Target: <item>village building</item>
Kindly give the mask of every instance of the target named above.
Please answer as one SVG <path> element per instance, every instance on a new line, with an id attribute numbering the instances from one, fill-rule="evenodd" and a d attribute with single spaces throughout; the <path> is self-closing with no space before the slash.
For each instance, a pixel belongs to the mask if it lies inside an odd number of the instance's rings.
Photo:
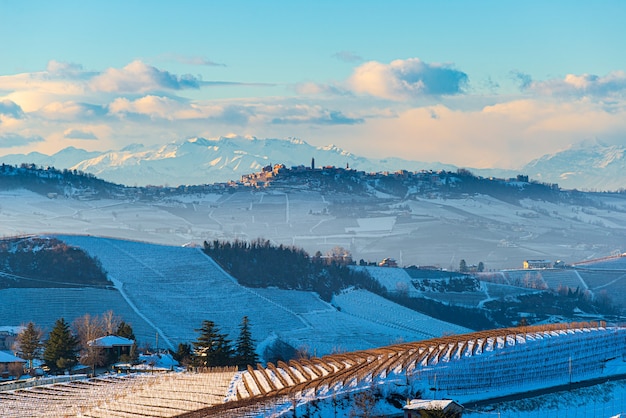
<path id="1" fill-rule="evenodd" d="M 0 326 L 0 350 L 11 351 L 14 349 L 14 345 L 18 335 L 26 327 L 22 326 Z"/>
<path id="2" fill-rule="evenodd" d="M 398 265 L 395 259 L 391 258 L 384 258 L 379 264 L 380 267 L 398 267 Z"/>
<path id="3" fill-rule="evenodd" d="M 122 355 L 130 355 L 133 346 L 135 342 L 134 340 L 114 335 L 110 335 L 102 337 L 87 342 L 89 346 L 97 347 L 103 349 L 107 357 L 117 359 Z"/>
<path id="4" fill-rule="evenodd" d="M 11 371 L 14 370 L 14 367 L 22 368 L 27 361 L 11 354 L 5 351 L 0 351 L 0 379 L 9 379 L 11 375 Z"/>
<path id="5" fill-rule="evenodd" d="M 552 262 L 548 260 L 524 260 L 523 263 L 523 269 L 545 269 L 552 268 Z"/>
<path id="6" fill-rule="evenodd" d="M 447 417 L 454 418 L 461 417 L 464 409 L 462 405 L 452 400 L 430 400 L 416 399 L 410 401 L 407 405 L 403 407 L 404 413 L 404 418 L 413 418 L 430 417 L 433 411 L 442 412 Z"/>

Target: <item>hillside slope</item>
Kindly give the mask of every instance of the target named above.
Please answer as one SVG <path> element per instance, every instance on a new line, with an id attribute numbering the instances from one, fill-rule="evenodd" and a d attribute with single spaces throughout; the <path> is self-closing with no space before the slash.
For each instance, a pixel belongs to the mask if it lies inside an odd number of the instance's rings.
<path id="1" fill-rule="evenodd" d="M 254 338 L 262 347 L 278 338 L 296 348 L 304 346 L 318 354 L 329 353 L 339 345 L 348 350 L 360 349 L 388 344 L 399 339 L 410 341 L 425 339 L 435 334 L 466 332 L 465 328 L 433 320 L 440 327 L 428 323 L 428 329 L 424 329 L 424 316 L 400 307 L 396 320 L 382 322 L 347 314 L 324 302 L 311 292 L 290 291 L 273 289 L 252 289 L 241 286 L 197 248 L 174 247 L 86 236 L 59 236 L 63 241 L 80 247 L 101 261 L 109 276 L 140 316 L 159 330 L 161 341 L 173 348 L 179 342 L 193 341 L 197 336 L 196 330 L 204 319 L 212 320 L 231 336 L 237 335 L 239 323 L 245 314 L 250 318 Z"/>

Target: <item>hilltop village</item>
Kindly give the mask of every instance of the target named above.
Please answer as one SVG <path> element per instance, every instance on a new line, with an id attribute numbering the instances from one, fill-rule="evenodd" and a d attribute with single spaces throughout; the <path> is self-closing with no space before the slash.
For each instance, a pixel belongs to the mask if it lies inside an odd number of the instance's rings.
<path id="1" fill-rule="evenodd" d="M 288 168 L 283 164 L 267 165 L 257 172 L 242 176 L 240 180 L 223 183 L 209 183 L 197 185 L 182 185 L 175 187 L 164 185 L 151 185 L 143 187 L 121 185 L 108 182 L 93 175 L 76 170 L 59 170 L 52 167 L 39 167 L 34 164 L 23 164 L 19 166 L 1 164 L 0 173 L 4 188 L 22 187 L 52 198 L 64 197 L 85 200 L 104 198 L 139 200 L 148 201 L 186 194 L 231 193 L 241 189 L 265 190 L 270 189 L 322 191 L 364 196 L 410 198 L 414 196 L 429 198 L 457 198 L 480 193 L 508 201 L 514 201 L 524 197 L 549 201 L 565 200 L 570 201 L 575 200 L 580 204 L 588 203 L 584 192 L 561 190 L 557 184 L 542 183 L 532 180 L 526 175 L 519 175 L 514 178 L 504 179 L 492 177 L 488 178 L 473 175 L 470 171 L 461 168 L 455 172 L 426 170 L 416 171 L 398 170 L 394 172 L 368 172 L 352 169 L 348 165 L 344 168 L 329 166 L 318 168 L 313 159 L 310 166 L 301 165 Z"/>
<path id="2" fill-rule="evenodd" d="M 415 190 L 421 193 L 436 192 L 443 186 L 454 188 L 460 177 L 474 177 L 471 172 L 461 169 L 457 173 L 447 172 L 443 170 L 435 171 L 431 170 L 411 171 L 404 170 L 376 172 L 368 172 L 351 169 L 348 163 L 345 168 L 332 166 L 317 167 L 313 158 L 310 166 L 299 165 L 289 168 L 282 164 L 267 165 L 259 172 L 241 176 L 241 182 L 231 182 L 227 184 L 232 187 L 244 186 L 260 189 L 272 186 L 280 187 L 319 190 L 331 183 L 340 189 L 344 186 L 344 191 L 349 192 L 366 191 L 365 187 L 361 188 L 359 185 L 376 182 L 398 183 L 407 186 L 411 185 Z M 487 180 L 519 187 L 520 185 L 530 183 L 527 175 L 520 175 L 515 178 L 505 179 L 491 178 Z M 558 189 L 558 185 L 550 185 L 550 187 Z"/>

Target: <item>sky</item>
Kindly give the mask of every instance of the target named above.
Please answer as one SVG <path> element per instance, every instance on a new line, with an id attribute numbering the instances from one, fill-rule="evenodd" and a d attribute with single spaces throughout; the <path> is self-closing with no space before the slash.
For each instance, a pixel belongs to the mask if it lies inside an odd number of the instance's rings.
<path id="1" fill-rule="evenodd" d="M 607 145 L 626 143 L 626 1 L 480 1 L 252 1 L 88 1 L 0 0 L 0 141 L 0 156 L 37 151 L 49 155 L 69 146 L 94 151 L 118 150 L 130 144 L 158 145 L 198 136 L 213 139 L 234 134 L 259 138 L 297 138 L 317 146 L 334 145 L 370 158 L 394 157 L 478 168 L 518 168 L 535 158 L 594 140 Z"/>

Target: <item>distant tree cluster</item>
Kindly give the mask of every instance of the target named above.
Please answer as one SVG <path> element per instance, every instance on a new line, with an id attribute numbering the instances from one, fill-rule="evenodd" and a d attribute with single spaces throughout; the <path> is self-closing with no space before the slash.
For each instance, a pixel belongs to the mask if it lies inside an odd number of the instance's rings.
<path id="1" fill-rule="evenodd" d="M 204 252 L 210 256 L 243 285 L 251 287 L 268 287 L 273 286 L 283 289 L 313 291 L 318 293 L 323 300 L 330 301 L 333 294 L 351 286 L 366 289 L 379 294 L 385 294 L 384 288 L 366 272 L 353 270 L 348 266 L 352 261 L 349 255 L 338 250 L 333 251 L 325 258 L 319 251 L 312 257 L 302 249 L 283 245 L 275 246 L 267 240 L 258 239 L 252 242 L 238 241 L 231 242 L 217 240 L 210 242 L 204 242 Z"/>
<path id="2" fill-rule="evenodd" d="M 249 365 L 253 365 L 257 364 L 259 360 L 255 350 L 254 340 L 252 338 L 250 327 L 250 322 L 247 316 L 243 316 L 238 335 L 234 347 L 227 334 L 222 333 L 219 328 L 213 321 L 207 320 L 203 321 L 200 328 L 195 331 L 199 333 L 198 339 L 190 344 L 184 343 L 180 343 L 174 357 L 178 361 L 183 364 L 201 367 L 213 367 L 236 366 L 240 369 L 243 369 Z"/>
<path id="3" fill-rule="evenodd" d="M 480 284 L 479 280 L 472 276 L 468 275 L 463 275 L 461 276 L 453 276 L 443 279 L 426 279 L 414 280 L 413 284 L 418 290 L 423 291 L 446 292 L 474 292 L 480 290 Z"/>
<path id="4" fill-rule="evenodd" d="M 111 285 L 99 260 L 91 257 L 80 248 L 70 246 L 55 238 L 27 237 L 0 240 L 0 272 L 7 274 L 0 278 L 0 287 L 65 287 L 91 285 Z"/>
<path id="5" fill-rule="evenodd" d="M 76 170 L 62 169 L 62 170 L 51 167 L 41 167 L 34 164 L 28 164 L 24 163 L 18 166 L 8 165 L 4 163 L 0 165 L 0 176 L 3 180 L 0 183 L 0 188 L 6 189 L 23 188 L 38 193 L 45 194 L 53 192 L 63 194 L 67 188 L 88 189 L 100 194 L 104 197 L 108 197 L 110 192 L 121 187 L 98 178 L 92 174 Z"/>
<path id="6" fill-rule="evenodd" d="M 481 261 L 476 265 L 469 266 L 465 260 L 466 259 L 461 259 L 459 265 L 459 272 L 463 273 L 476 272 L 483 272 L 485 268 L 483 262 Z"/>

